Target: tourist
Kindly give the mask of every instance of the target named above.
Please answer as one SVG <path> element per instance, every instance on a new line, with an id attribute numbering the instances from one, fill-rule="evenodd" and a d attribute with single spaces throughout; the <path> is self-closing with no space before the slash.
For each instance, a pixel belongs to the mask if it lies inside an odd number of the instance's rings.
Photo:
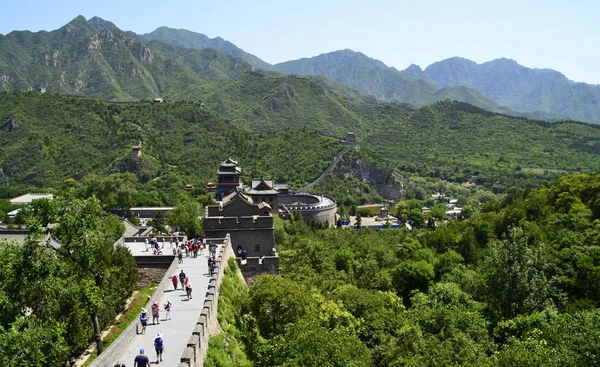
<path id="1" fill-rule="evenodd" d="M 160 310 L 160 306 L 158 302 L 156 300 L 152 305 L 152 315 L 153 325 L 158 324 L 160 324 L 159 319 Z"/>
<path id="2" fill-rule="evenodd" d="M 172 301 L 171 303 L 171 301 L 170 298 L 164 306 L 164 308 L 166 312 L 165 321 L 167 320 L 171 320 Z"/>
<path id="3" fill-rule="evenodd" d="M 165 349 L 164 345 L 164 341 L 162 338 L 163 334 L 159 331 L 156 336 L 157 336 L 155 340 L 154 339 L 154 344 L 157 357 L 157 364 L 163 361 L 162 356 L 163 352 Z"/>
<path id="4" fill-rule="evenodd" d="M 188 278 L 186 281 L 186 295 L 188 300 L 191 299 L 192 299 L 192 285 Z"/>
<path id="5" fill-rule="evenodd" d="M 139 317 L 140 321 L 142 327 L 141 334 L 145 334 L 147 323 L 147 318 L 148 320 L 147 314 L 147 310 L 146 308 L 142 308 L 141 312 Z"/>
<path id="6" fill-rule="evenodd" d="M 145 251 L 148 252 L 149 250 L 149 245 L 148 240 L 149 239 L 145 238 Z"/>
<path id="7" fill-rule="evenodd" d="M 213 274 L 216 267 L 216 256 L 213 256 L 212 258 L 211 269 L 210 267 L 210 272 L 211 276 Z"/>
<path id="8" fill-rule="evenodd" d="M 174 290 L 177 290 L 178 282 L 178 277 L 175 273 L 175 275 L 171 277 L 174 288 Z"/>
<path id="9" fill-rule="evenodd" d="M 134 367 L 149 367 L 150 364 L 149 359 L 148 357 L 144 355 L 145 351 L 142 347 L 142 349 L 140 349 L 140 354 L 134 358 Z"/>
<path id="10" fill-rule="evenodd" d="M 179 275 L 179 279 L 182 286 L 182 290 L 184 290 L 185 283 L 187 276 L 184 272 L 182 269 Z"/>
<path id="11" fill-rule="evenodd" d="M 183 248 L 180 248 L 178 252 L 178 263 L 181 264 L 183 263 L 183 256 L 184 258 L 183 250 L 184 252 Z"/>

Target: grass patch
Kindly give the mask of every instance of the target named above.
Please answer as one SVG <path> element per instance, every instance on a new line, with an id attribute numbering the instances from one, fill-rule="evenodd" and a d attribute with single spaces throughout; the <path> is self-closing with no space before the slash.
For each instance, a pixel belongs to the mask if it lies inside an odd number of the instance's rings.
<path id="1" fill-rule="evenodd" d="M 111 327 L 108 333 L 104 338 L 104 347 L 105 349 L 113 343 L 118 337 L 132 322 L 136 322 L 142 308 L 146 303 L 149 296 L 153 294 L 158 284 L 154 283 L 140 290 L 135 294 L 133 299 L 124 313 L 120 317 L 118 322 Z M 86 362 L 81 366 L 84 367 L 89 366 L 97 356 L 95 348 Z"/>

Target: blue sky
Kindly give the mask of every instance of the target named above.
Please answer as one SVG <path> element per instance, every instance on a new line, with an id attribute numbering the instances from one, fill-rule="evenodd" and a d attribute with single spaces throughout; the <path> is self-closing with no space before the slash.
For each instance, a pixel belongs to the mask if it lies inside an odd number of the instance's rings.
<path id="1" fill-rule="evenodd" d="M 501 57 L 511 58 L 528 67 L 556 69 L 575 81 L 600 84 L 600 49 L 598 45 L 600 38 L 600 1 L 507 0 L 501 1 L 424 0 L 420 1 L 387 0 L 353 1 L 322 0 L 282 1 L 233 1 L 221 0 L 203 1 L 108 0 L 96 1 L 66 0 L 60 1 L 22 0 L 3 3 L 0 7 L 0 33 L 5 34 L 13 30 L 55 30 L 80 14 L 88 18 L 97 16 L 113 22 L 122 29 L 142 33 L 150 32 L 160 26 L 188 29 L 212 37 L 220 36 L 270 63 L 275 63 L 347 48 L 357 51 L 402 70 L 414 62 L 423 68 L 436 61 L 455 56 L 467 58 L 480 63 Z"/>

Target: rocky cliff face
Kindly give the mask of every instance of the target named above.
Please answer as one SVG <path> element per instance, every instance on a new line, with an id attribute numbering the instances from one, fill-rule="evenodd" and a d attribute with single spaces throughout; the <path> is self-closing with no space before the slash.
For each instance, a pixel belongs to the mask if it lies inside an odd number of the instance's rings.
<path id="1" fill-rule="evenodd" d="M 379 194 L 386 198 L 392 199 L 396 199 L 400 198 L 404 189 L 403 178 L 399 172 L 395 171 L 387 171 L 377 166 L 375 162 L 369 163 L 365 162 L 363 159 L 351 158 L 344 159 L 334 170 L 335 173 L 341 173 L 348 177 L 349 176 L 353 176 L 364 182 L 369 182 L 374 185 Z"/>

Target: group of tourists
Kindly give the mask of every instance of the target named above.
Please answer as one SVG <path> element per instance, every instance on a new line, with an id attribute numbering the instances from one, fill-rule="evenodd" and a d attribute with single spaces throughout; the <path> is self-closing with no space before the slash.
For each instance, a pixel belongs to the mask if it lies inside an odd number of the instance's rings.
<path id="1" fill-rule="evenodd" d="M 165 350 L 165 345 L 164 341 L 162 337 L 163 336 L 162 332 L 158 332 L 154 341 L 154 346 L 157 358 L 156 361 L 156 365 L 163 361 L 163 353 Z M 135 357 L 134 362 L 134 367 L 150 367 L 150 362 L 149 358 L 145 354 L 145 349 L 141 348 L 138 356 Z M 122 362 L 118 362 L 114 367 L 126 367 Z"/>
<path id="2" fill-rule="evenodd" d="M 177 238 L 175 242 L 171 239 L 171 247 L 174 247 L 173 253 L 178 255 L 179 263 L 182 263 L 184 257 L 197 257 L 198 253 L 203 254 L 206 247 L 208 247 L 208 268 L 211 275 L 213 274 L 216 268 L 216 255 L 217 245 L 206 246 L 201 237 L 198 237 L 186 243 L 180 243 Z M 189 277 L 182 268 L 179 273 L 171 276 L 174 291 L 180 289 L 185 291 L 188 300 L 192 299 L 192 284 Z M 157 357 L 156 362 L 151 362 L 157 364 L 162 362 L 162 355 L 165 350 L 163 336 L 162 332 L 158 332 L 154 341 L 154 345 Z M 160 242 L 153 238 L 149 243 L 146 239 L 146 250 L 152 247 L 154 255 L 161 255 L 165 245 L 164 237 Z M 135 358 L 134 363 L 134 367 L 149 367 L 150 361 L 143 347 Z M 158 301 L 154 301 L 151 306 L 152 324 L 155 325 L 160 324 L 160 315 L 161 307 Z M 148 323 L 148 310 L 143 307 L 139 317 L 142 328 L 140 334 L 145 334 Z M 164 321 L 171 320 L 171 312 L 173 305 L 170 298 L 163 307 L 166 312 Z M 120 362 L 115 366 L 125 367 L 124 363 Z"/>
<path id="3" fill-rule="evenodd" d="M 185 245 L 177 246 L 174 251 L 174 254 L 177 254 L 180 264 L 183 263 L 183 257 L 193 257 L 197 259 L 198 253 L 202 254 L 205 248 L 205 245 L 202 238 L 199 236 L 189 241 Z"/>
<path id="4" fill-rule="evenodd" d="M 188 300 L 192 298 L 192 285 L 190 280 L 183 270 L 181 270 L 179 274 L 180 275 L 173 275 L 171 278 L 174 289 L 174 291 L 178 289 L 178 284 L 181 283 L 181 289 L 186 291 L 186 295 Z"/>

